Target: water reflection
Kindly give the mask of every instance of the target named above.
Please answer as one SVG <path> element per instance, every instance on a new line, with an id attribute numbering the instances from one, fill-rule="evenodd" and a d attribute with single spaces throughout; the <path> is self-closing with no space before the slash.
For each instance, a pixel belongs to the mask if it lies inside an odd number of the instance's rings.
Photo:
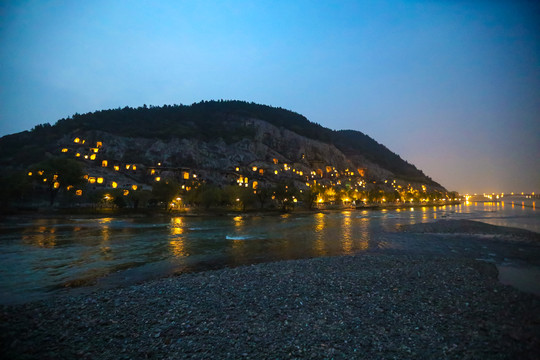
<path id="1" fill-rule="evenodd" d="M 183 219 L 180 217 L 175 217 L 171 219 L 170 230 L 171 228 L 171 235 L 182 235 L 184 232 L 184 228 Z"/>
<path id="2" fill-rule="evenodd" d="M 181 263 L 196 265 L 205 262 L 214 262 L 226 265 L 317 256 L 336 255 L 394 247 L 392 237 L 385 232 L 394 230 L 398 225 L 423 222 L 445 218 L 478 220 L 499 225 L 520 227 L 540 232 L 540 221 L 532 201 L 520 206 L 521 200 L 515 202 L 515 210 L 510 205 L 512 200 L 508 199 L 498 206 L 495 202 L 453 206 L 410 208 L 380 211 L 348 211 L 262 217 L 246 216 L 193 218 L 187 217 L 153 218 L 51 219 L 43 219 L 11 225 L 17 228 L 0 234 L 0 252 L 4 266 L 0 268 L 0 296 L 18 291 L 32 291 L 65 283 L 66 279 L 73 280 L 110 273 L 144 264 L 170 262 L 175 266 Z"/>
<path id="3" fill-rule="evenodd" d="M 366 217 L 364 217 L 360 219 L 360 223 L 358 225 L 360 235 L 358 243 L 358 250 L 363 251 L 367 250 L 369 247 L 370 238 L 369 227 L 370 219 Z"/>
<path id="4" fill-rule="evenodd" d="M 325 214 L 321 213 L 314 214 L 315 220 L 314 232 L 315 234 L 315 254 L 321 256 L 327 253 L 326 252 L 324 238 L 325 218 Z"/>
<path id="5" fill-rule="evenodd" d="M 174 257 L 186 257 L 190 255 L 186 252 L 185 239 L 181 236 L 184 232 L 184 225 L 182 217 L 175 217 L 171 219 L 170 226 L 170 232 L 171 238 L 169 242 L 170 250 Z"/>
<path id="6" fill-rule="evenodd" d="M 56 243 L 57 237 L 56 232 L 56 228 L 52 227 L 40 226 L 36 229 L 33 228 L 25 229 L 22 239 L 23 243 L 37 247 L 44 248 L 53 248 L 57 245 Z"/>
<path id="7" fill-rule="evenodd" d="M 351 222 L 351 212 L 349 211 L 342 212 L 343 217 L 342 222 L 342 238 L 341 240 L 343 252 L 346 254 L 351 254 L 353 247 L 352 235 Z"/>

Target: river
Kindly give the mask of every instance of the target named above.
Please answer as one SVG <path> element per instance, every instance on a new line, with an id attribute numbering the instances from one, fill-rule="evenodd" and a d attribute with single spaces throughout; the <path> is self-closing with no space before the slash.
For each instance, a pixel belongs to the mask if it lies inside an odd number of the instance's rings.
<path id="1" fill-rule="evenodd" d="M 448 254 L 457 253 L 479 258 L 491 257 L 497 263 L 508 263 L 513 257 L 504 249 L 495 249 L 484 245 L 472 246 L 455 243 L 444 246 L 430 238 L 395 232 L 398 225 L 435 221 L 441 219 L 472 219 L 496 225 L 517 227 L 540 233 L 540 214 L 532 202 L 526 203 L 506 201 L 495 203 L 467 203 L 455 205 L 387 210 L 360 210 L 317 212 L 305 214 L 196 216 L 91 218 L 79 217 L 38 218 L 10 217 L 0 222 L 0 303 L 19 303 L 58 294 L 83 292 L 91 289 L 121 286 L 178 273 L 280 260 L 361 253 L 410 251 Z"/>

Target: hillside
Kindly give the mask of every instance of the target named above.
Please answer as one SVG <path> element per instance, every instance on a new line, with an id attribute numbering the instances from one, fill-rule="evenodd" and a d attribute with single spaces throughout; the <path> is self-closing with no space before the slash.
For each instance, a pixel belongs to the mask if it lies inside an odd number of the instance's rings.
<path id="1" fill-rule="evenodd" d="M 262 188 L 272 188 L 286 183 L 299 190 L 319 187 L 336 189 L 332 192 L 360 192 L 378 191 L 380 199 L 401 197 L 397 193 L 402 192 L 401 199 L 409 198 L 416 192 L 425 193 L 436 192 L 442 195 L 446 190 L 423 173 L 381 144 L 359 131 L 347 130 L 334 131 L 307 120 L 304 116 L 284 109 L 238 101 L 211 101 L 189 105 L 129 108 L 97 111 L 60 120 L 54 125 L 40 125 L 29 131 L 0 138 L 0 164 L 4 170 L 4 175 L 24 172 L 35 175 L 44 172 L 41 168 L 56 159 L 71 159 L 79 164 L 84 175 L 85 193 L 106 189 L 130 189 L 149 190 L 162 180 L 195 189 L 202 184 L 222 187 L 233 185 L 253 189 L 255 194 Z M 68 190 L 75 189 L 72 184 L 55 182 L 55 189 L 66 185 Z M 39 181 L 48 182 L 44 174 Z"/>
<path id="2" fill-rule="evenodd" d="M 265 121 L 277 127 L 282 127 L 307 138 L 331 144 L 348 156 L 361 156 L 389 171 L 401 179 L 437 185 L 421 171 L 366 135 L 358 131 L 348 130 L 333 131 L 307 120 L 304 116 L 284 109 L 238 101 L 209 101 L 194 104 L 190 106 L 182 105 L 115 109 L 98 111 L 81 115 L 75 114 L 71 118 L 59 120 L 54 126 L 44 125 L 38 126 L 31 131 L 7 136 L 0 139 L 1 165 L 8 166 L 14 162 L 26 164 L 33 162 L 64 135 L 76 131 L 85 131 L 96 130 L 124 137 L 155 138 L 165 140 L 174 138 L 185 139 L 197 139 L 203 141 L 212 141 L 221 138 L 227 143 L 236 142 L 254 135 L 253 129 L 243 125 L 243 119 L 257 119 Z"/>

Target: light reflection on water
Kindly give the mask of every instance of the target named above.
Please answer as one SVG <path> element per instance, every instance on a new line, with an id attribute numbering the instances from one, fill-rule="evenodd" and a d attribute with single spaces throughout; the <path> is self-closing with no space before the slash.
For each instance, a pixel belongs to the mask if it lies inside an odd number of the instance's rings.
<path id="1" fill-rule="evenodd" d="M 140 269 L 140 272 L 161 273 L 198 269 L 201 263 L 217 267 L 267 261 L 346 254 L 379 249 L 396 248 L 384 233 L 395 230 L 397 225 L 434 221 L 439 219 L 464 218 L 479 220 L 492 224 L 519 227 L 540 232 L 540 215 L 533 206 L 506 206 L 502 203 L 495 202 L 375 211 L 361 210 L 305 214 L 287 214 L 279 216 L 246 216 L 147 218 L 49 219 L 3 223 L 0 229 L 0 302 L 41 293 L 77 283 L 82 285 L 94 283 L 97 278 L 126 269 Z"/>

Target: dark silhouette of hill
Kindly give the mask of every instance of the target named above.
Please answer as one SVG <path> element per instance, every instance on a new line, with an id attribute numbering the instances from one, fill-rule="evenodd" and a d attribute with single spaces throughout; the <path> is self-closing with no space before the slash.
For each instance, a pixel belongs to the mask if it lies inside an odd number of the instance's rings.
<path id="1" fill-rule="evenodd" d="M 45 153 L 54 147 L 55 143 L 65 134 L 75 131 L 85 131 L 92 130 L 108 132 L 118 136 L 168 139 L 173 138 L 196 138 L 206 141 L 221 138 L 230 143 L 253 136 L 253 129 L 246 125 L 246 120 L 257 119 L 267 121 L 275 126 L 285 128 L 305 137 L 334 145 L 347 156 L 360 155 L 395 174 L 399 178 L 410 181 L 416 181 L 439 186 L 415 166 L 407 162 L 384 146 L 361 132 L 352 130 L 332 130 L 310 121 L 302 115 L 285 109 L 241 101 L 221 101 L 204 101 L 190 105 L 143 106 L 136 108 L 127 107 L 74 115 L 70 118 L 58 120 L 54 125 L 45 124 L 36 126 L 33 130 L 6 136 L 0 139 L 0 165 L 9 167 L 33 163 L 42 159 Z"/>

